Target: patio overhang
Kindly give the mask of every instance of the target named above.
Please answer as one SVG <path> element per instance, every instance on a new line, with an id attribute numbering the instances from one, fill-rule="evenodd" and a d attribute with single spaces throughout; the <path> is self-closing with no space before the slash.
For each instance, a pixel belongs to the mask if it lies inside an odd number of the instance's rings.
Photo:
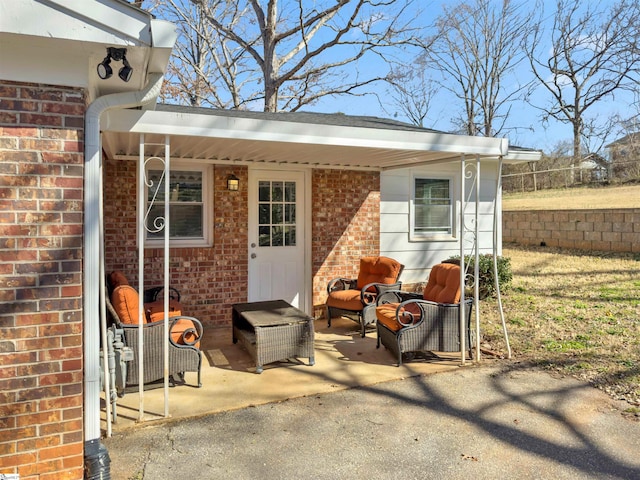
<path id="1" fill-rule="evenodd" d="M 316 168 L 353 169 L 378 171 L 451 161 L 459 161 L 462 156 L 484 159 L 524 160 L 508 149 L 508 139 L 463 136 L 420 128 L 387 120 L 339 115 L 244 112 L 159 105 L 155 111 L 117 110 L 107 112 L 101 122 L 103 129 L 103 149 L 110 159 L 133 159 L 139 156 L 139 134 L 144 134 L 151 144 L 154 134 L 159 139 L 166 135 L 171 135 L 171 158 L 185 159 L 217 163 L 250 164 L 291 164 Z M 526 159 L 539 157 L 538 151 Z M 156 154 L 151 145 L 148 154 Z"/>

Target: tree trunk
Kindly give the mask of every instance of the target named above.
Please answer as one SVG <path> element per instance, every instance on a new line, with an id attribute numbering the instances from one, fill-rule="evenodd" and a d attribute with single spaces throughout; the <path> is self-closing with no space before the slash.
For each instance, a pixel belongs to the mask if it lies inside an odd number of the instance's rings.
<path id="1" fill-rule="evenodd" d="M 264 46 L 264 55 L 263 74 L 265 91 L 264 112 L 277 112 L 278 108 L 278 87 L 276 83 L 279 67 L 278 69 L 275 47 L 275 41 L 277 18 L 277 0 L 272 0 L 268 3 L 264 27 L 262 34 Z"/>

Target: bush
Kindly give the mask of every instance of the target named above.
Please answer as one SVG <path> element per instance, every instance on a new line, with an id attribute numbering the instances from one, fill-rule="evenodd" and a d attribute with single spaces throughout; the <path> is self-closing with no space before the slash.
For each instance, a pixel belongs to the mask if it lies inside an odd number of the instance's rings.
<path id="1" fill-rule="evenodd" d="M 479 256 L 479 296 L 481 300 L 490 297 L 496 297 L 496 292 L 493 267 L 493 254 L 484 254 Z M 501 290 L 509 287 L 513 276 L 511 268 L 510 259 L 507 257 L 497 256 L 497 265 L 498 277 L 500 284 Z M 475 256 L 465 255 L 465 268 L 468 273 L 466 277 L 466 284 L 467 290 L 466 295 L 472 296 L 474 287 Z M 454 256 L 445 261 L 459 264 L 460 256 Z"/>

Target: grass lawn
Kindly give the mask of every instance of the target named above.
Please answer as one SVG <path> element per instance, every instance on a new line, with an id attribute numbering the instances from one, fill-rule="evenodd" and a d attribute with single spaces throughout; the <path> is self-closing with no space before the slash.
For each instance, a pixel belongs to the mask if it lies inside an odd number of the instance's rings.
<path id="1" fill-rule="evenodd" d="M 630 185 L 599 187 L 590 187 L 548 190 L 541 190 L 536 192 L 514 193 L 505 193 L 503 197 L 503 210 L 540 210 L 618 208 L 640 208 L 640 184 Z"/>
<path id="2" fill-rule="evenodd" d="M 640 255 L 591 254 L 540 247 L 521 247 L 507 246 L 503 251 L 503 256 L 510 258 L 513 275 L 511 287 L 503 290 L 502 298 L 512 351 L 512 358 L 518 361 L 531 361 L 548 369 L 585 380 L 614 397 L 629 402 L 628 413 L 640 416 Z M 481 302 L 482 347 L 497 352 L 506 353 L 506 349 L 496 299 L 488 299 Z"/>

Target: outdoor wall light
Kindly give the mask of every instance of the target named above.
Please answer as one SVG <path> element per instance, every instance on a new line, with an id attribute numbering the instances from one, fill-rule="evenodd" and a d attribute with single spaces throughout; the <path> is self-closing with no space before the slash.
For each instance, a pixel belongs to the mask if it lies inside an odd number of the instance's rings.
<path id="1" fill-rule="evenodd" d="M 237 191 L 239 188 L 239 180 L 236 176 L 232 174 L 227 179 L 227 186 L 228 190 L 233 191 Z"/>
<path id="2" fill-rule="evenodd" d="M 112 60 L 117 61 L 122 61 L 123 66 L 119 71 L 118 75 L 123 82 L 128 82 L 132 76 L 133 70 L 126 58 L 127 49 L 121 48 L 109 47 L 107 50 L 107 55 L 102 62 L 97 65 L 97 72 L 99 77 L 104 80 L 109 78 L 113 75 L 113 71 L 110 65 Z"/>

